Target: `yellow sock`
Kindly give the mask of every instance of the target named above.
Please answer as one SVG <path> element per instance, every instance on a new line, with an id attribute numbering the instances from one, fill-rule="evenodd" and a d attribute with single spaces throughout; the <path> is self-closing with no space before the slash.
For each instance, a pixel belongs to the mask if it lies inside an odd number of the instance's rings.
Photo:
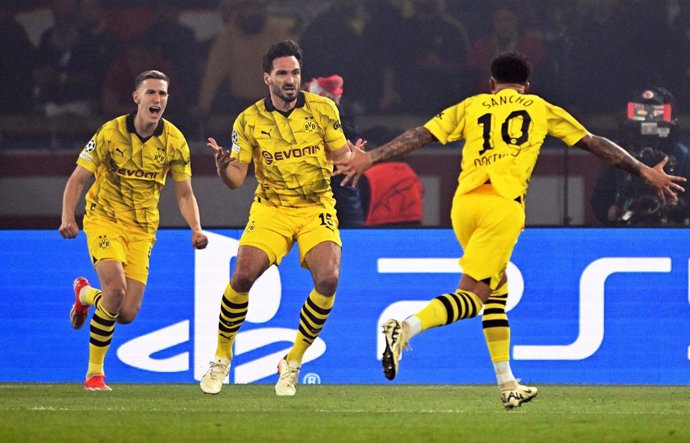
<path id="1" fill-rule="evenodd" d="M 110 346 L 115 326 L 117 315 L 113 315 L 101 307 L 101 294 L 99 293 L 94 298 L 93 303 L 96 309 L 91 321 L 90 326 L 89 363 L 88 365 L 87 378 L 95 375 L 104 374 L 104 362 L 105 356 Z"/>
<path id="2" fill-rule="evenodd" d="M 428 305 L 416 314 L 414 315 L 420 319 L 423 331 L 435 327 L 450 324 L 461 319 L 465 319 L 475 317 L 481 309 L 482 303 L 478 296 L 471 292 L 457 289 L 455 293 L 441 295 L 430 301 Z"/>
<path id="3" fill-rule="evenodd" d="M 100 295 L 102 291 L 96 288 L 89 286 L 85 286 L 82 290 L 79 296 L 81 302 L 86 305 L 93 306 L 95 302 L 96 297 Z"/>
<path id="4" fill-rule="evenodd" d="M 505 285 L 492 292 L 485 306 L 482 320 L 483 330 L 488 349 L 493 363 L 509 361 L 510 337 L 510 329 L 507 316 L 505 312 L 508 294 L 507 285 Z"/>
<path id="5" fill-rule="evenodd" d="M 327 319 L 334 304 L 335 296 L 324 296 L 313 289 L 303 306 L 300 313 L 300 322 L 298 332 L 293 346 L 286 356 L 286 361 L 301 364 L 304 354 L 309 347 L 318 336 L 322 329 Z"/>
<path id="6" fill-rule="evenodd" d="M 218 337 L 216 357 L 232 360 L 232 348 L 236 335 L 244 321 L 248 310 L 248 293 L 241 293 L 234 290 L 229 283 L 224 292 L 221 305 L 218 328 Z"/>

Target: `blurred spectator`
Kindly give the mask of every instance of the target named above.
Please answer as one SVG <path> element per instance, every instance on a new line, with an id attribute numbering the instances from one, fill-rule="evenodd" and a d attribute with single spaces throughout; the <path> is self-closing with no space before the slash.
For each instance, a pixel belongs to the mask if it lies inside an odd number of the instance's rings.
<path id="1" fill-rule="evenodd" d="M 204 116 L 212 111 L 225 114 L 238 113 L 256 101 L 256 97 L 265 95 L 266 87 L 261 80 L 263 76 L 261 60 L 266 48 L 278 41 L 295 38 L 292 31 L 293 22 L 289 18 L 273 15 L 269 9 L 269 3 L 263 0 L 222 0 L 221 9 L 226 25 L 215 39 L 210 49 L 200 89 L 197 112 Z"/>
<path id="2" fill-rule="evenodd" d="M 348 101 L 360 103 L 366 99 L 366 84 L 368 72 L 367 66 L 371 63 L 362 63 L 364 52 L 362 35 L 368 18 L 364 0 L 336 0 L 331 6 L 310 22 L 300 36 L 300 45 L 309 58 L 305 64 L 303 74 L 304 78 L 323 77 L 335 72 L 339 73 L 348 80 Z"/>
<path id="3" fill-rule="evenodd" d="M 575 2 L 571 0 L 542 0 L 538 7 L 540 24 L 539 28 L 544 41 L 547 56 L 543 65 L 544 74 L 539 78 L 542 83 L 538 86 L 545 98 L 555 104 L 563 105 L 572 103 L 572 84 L 574 80 L 572 75 L 571 60 L 573 48 L 572 33 L 575 28 L 579 26 L 583 17 Z"/>
<path id="4" fill-rule="evenodd" d="M 623 3 L 619 2 L 617 14 L 621 16 L 618 20 L 625 22 L 628 37 L 625 42 L 625 47 L 631 49 L 631 58 L 624 61 L 635 68 L 628 70 L 627 83 L 629 88 L 627 92 L 644 89 L 648 84 L 665 84 L 665 60 L 667 48 L 673 46 L 672 35 L 668 20 L 667 4 L 663 1 L 655 0 L 629 0 Z"/>
<path id="5" fill-rule="evenodd" d="M 494 1 L 483 1 L 479 2 L 475 0 L 452 0 L 447 3 L 446 7 L 447 11 L 450 16 L 464 24 L 469 38 L 471 42 L 485 35 L 488 24 L 489 25 L 491 15 L 494 9 Z"/>
<path id="6" fill-rule="evenodd" d="M 161 56 L 149 47 L 148 43 L 142 40 L 134 40 L 128 44 L 123 54 L 117 57 L 108 68 L 103 86 L 102 97 L 102 111 L 108 118 L 136 111 L 136 106 L 131 95 L 135 88 L 131 81 L 140 73 L 149 70 L 157 70 L 167 73 L 173 85 L 178 78 L 177 74 L 170 61 Z"/>
<path id="7" fill-rule="evenodd" d="M 399 97 L 394 87 L 392 67 L 400 63 L 399 53 L 405 49 L 400 47 L 398 37 L 404 34 L 404 19 L 401 8 L 396 2 L 389 0 L 373 0 L 365 2 L 367 19 L 363 30 L 362 37 L 363 58 L 367 62 L 358 64 L 358 68 L 361 70 L 358 103 L 360 112 L 373 113 L 389 110 L 391 104 L 399 102 Z"/>
<path id="8" fill-rule="evenodd" d="M 400 102 L 399 109 L 406 113 L 429 113 L 441 107 L 449 106 L 460 96 L 466 95 L 467 90 L 465 64 L 469 43 L 467 34 L 462 24 L 454 20 L 446 13 L 444 0 L 412 0 L 413 14 L 403 22 L 402 33 L 397 37 L 399 49 L 395 66 L 391 66 L 391 73 L 385 77 L 384 90 L 384 108 L 389 109 L 396 101 Z"/>
<path id="9" fill-rule="evenodd" d="M 572 90 L 571 95 L 575 109 L 585 112 L 612 112 L 620 109 L 620 103 L 624 103 L 630 93 L 631 86 L 621 80 L 629 77 L 636 63 L 630 47 L 625 43 L 631 32 L 622 18 L 621 7 L 617 0 L 579 0 L 583 13 L 583 20 L 573 31 L 571 38 L 573 45 L 570 61 L 570 68 L 573 81 L 571 85 Z"/>
<path id="10" fill-rule="evenodd" d="M 669 174 L 690 178 L 690 160 L 688 156 L 688 148 L 680 142 L 678 123 L 675 113 L 675 100 L 672 94 L 660 87 L 650 87 L 635 95 L 628 104 L 627 117 L 621 128 L 621 145 L 632 155 L 646 165 L 654 166 L 665 157 L 669 160 L 663 169 Z M 634 225 L 690 225 L 690 197 L 685 193 L 678 193 L 678 202 L 664 204 L 654 192 L 639 178 L 619 169 L 609 166 L 603 170 L 598 180 L 591 199 L 591 205 L 598 219 L 605 224 Z"/>
<path id="11" fill-rule="evenodd" d="M 666 66 L 669 80 L 671 81 L 675 91 L 678 91 L 678 97 L 684 108 L 685 109 L 690 109 L 690 2 L 680 2 L 676 12 L 672 17 L 671 22 L 672 44 L 668 46 L 666 53 L 667 55 L 667 61 Z"/>
<path id="12" fill-rule="evenodd" d="M 344 175 L 331 176 L 331 185 L 336 202 L 336 210 L 339 222 L 339 227 L 346 228 L 364 227 L 364 213 L 359 186 L 354 187 L 350 185 L 341 186 Z M 347 139 L 354 143 L 360 137 L 356 130 L 354 119 L 340 104 L 343 92 L 344 79 L 338 75 L 314 78 L 303 85 L 304 90 L 329 98 L 335 102 L 338 107 L 343 131 Z"/>
<path id="13" fill-rule="evenodd" d="M 101 105 L 101 94 L 107 68 L 119 50 L 119 46 L 107 23 L 104 5 L 101 0 L 79 0 L 79 14 L 80 20 L 79 37 L 73 48 L 71 57 L 67 66 L 67 74 L 69 81 L 80 85 L 78 100 L 84 100 L 88 102 L 88 110 L 99 110 Z"/>
<path id="14" fill-rule="evenodd" d="M 366 172 L 354 188 L 351 183 L 341 186 L 345 176 L 341 174 L 331 177 L 331 185 L 336 202 L 336 208 L 340 228 L 359 228 L 369 226 L 419 226 L 423 218 L 423 182 L 408 164 L 398 161 L 390 161 L 376 165 Z M 338 105 L 343 130 L 347 139 L 354 142 L 359 138 L 352 115 L 347 113 L 340 104 L 343 91 L 343 79 L 338 74 L 327 77 L 315 78 L 303 85 L 305 90 L 330 98 Z"/>
<path id="15" fill-rule="evenodd" d="M 486 80 L 486 70 L 494 56 L 500 53 L 510 51 L 518 51 L 528 58 L 534 69 L 535 75 L 531 82 L 536 86 L 535 90 L 539 90 L 539 86 L 542 82 L 541 64 L 546 60 L 546 49 L 541 36 L 523 26 L 520 10 L 515 3 L 503 2 L 497 6 L 492 15 L 492 32 L 473 41 L 467 59 L 468 66 L 473 70 L 475 89 L 472 93 L 488 92 L 488 84 Z"/>
<path id="16" fill-rule="evenodd" d="M 196 102 L 196 92 L 199 86 L 199 64 L 201 60 L 200 46 L 192 29 L 178 22 L 179 8 L 176 4 L 165 0 L 154 0 L 155 21 L 146 31 L 142 38 L 152 50 L 171 62 L 177 74 L 175 99 L 166 111 L 173 115 L 185 114 L 191 105 Z"/>
<path id="17" fill-rule="evenodd" d="M 6 8 L 0 8 L 0 115 L 28 113 L 33 109 L 33 69 L 36 61 L 34 49 L 24 29 L 9 12 Z"/>
<path id="18" fill-rule="evenodd" d="M 107 9 L 107 19 L 116 38 L 119 43 L 124 44 L 134 40 L 140 39 L 146 31 L 155 21 L 155 13 L 149 1 L 133 0 L 127 1 L 110 1 L 107 3 L 113 6 Z"/>
<path id="19" fill-rule="evenodd" d="M 272 1 L 270 6 L 272 13 L 281 16 L 290 17 L 293 22 L 292 29 L 295 34 L 301 35 L 309 24 L 320 15 L 331 8 L 333 4 L 342 1 L 347 2 L 347 0 L 281 0 L 280 2 L 276 1 Z M 366 0 L 352 0 L 352 3 L 361 1 L 366 3 Z"/>
<path id="20" fill-rule="evenodd" d="M 54 22 L 52 27 L 48 29 L 42 34 L 38 49 L 38 65 L 34 73 L 37 87 L 37 102 L 48 116 L 69 113 L 85 115 L 89 112 L 87 101 L 80 102 L 81 92 L 79 83 L 71 79 L 68 74 L 68 69 L 73 53 L 73 49 L 79 39 L 78 21 L 79 17 L 77 0 L 52 0 L 50 6 Z"/>

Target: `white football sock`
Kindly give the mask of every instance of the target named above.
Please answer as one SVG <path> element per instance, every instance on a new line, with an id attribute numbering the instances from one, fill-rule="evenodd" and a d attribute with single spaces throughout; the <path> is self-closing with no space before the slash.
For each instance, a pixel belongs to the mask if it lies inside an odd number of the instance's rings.
<path id="1" fill-rule="evenodd" d="M 509 361 L 498 362 L 494 363 L 494 367 L 497 379 L 499 386 L 503 385 L 503 384 L 516 381 L 512 372 Z"/>
<path id="2" fill-rule="evenodd" d="M 408 340 L 420 333 L 422 330 L 422 325 L 421 320 L 417 317 L 413 315 L 404 320 L 404 323 L 407 324 L 407 331 Z"/>

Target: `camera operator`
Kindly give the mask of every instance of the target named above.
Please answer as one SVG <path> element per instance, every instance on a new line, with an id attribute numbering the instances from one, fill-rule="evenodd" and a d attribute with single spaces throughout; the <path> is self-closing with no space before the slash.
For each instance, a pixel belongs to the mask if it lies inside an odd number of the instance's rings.
<path id="1" fill-rule="evenodd" d="M 665 89 L 658 87 L 651 87 L 635 95 L 627 107 L 627 118 L 621 129 L 621 144 L 628 152 L 646 165 L 653 166 L 665 158 L 669 159 L 663 169 L 669 174 L 689 177 L 688 162 L 688 148 L 680 142 L 678 123 L 675 113 L 673 95 Z M 651 192 L 642 180 L 624 171 L 607 166 L 599 178 L 592 196 L 591 203 L 597 217 L 603 224 L 616 225 L 658 226 L 667 225 L 690 225 L 690 204 L 688 195 L 679 194 L 677 202 L 663 203 L 655 193 Z"/>

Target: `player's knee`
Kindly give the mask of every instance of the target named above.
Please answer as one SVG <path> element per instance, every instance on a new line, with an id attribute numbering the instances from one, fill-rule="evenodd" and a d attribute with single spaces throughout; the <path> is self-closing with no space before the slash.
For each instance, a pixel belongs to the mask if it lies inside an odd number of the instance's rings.
<path id="1" fill-rule="evenodd" d="M 238 292 L 243 293 L 249 292 L 251 288 L 256 280 L 256 276 L 250 273 L 240 271 L 236 271 L 232 278 L 231 284 L 233 289 Z"/>
<path id="2" fill-rule="evenodd" d="M 318 276 L 315 280 L 315 288 L 318 293 L 328 296 L 335 294 L 339 281 L 339 273 L 335 270 L 327 273 L 323 275 Z"/>
<path id="3" fill-rule="evenodd" d="M 121 324 L 128 324 L 133 322 L 136 317 L 138 313 L 138 309 L 124 309 L 120 311 L 120 312 L 117 319 L 117 322 Z"/>
<path id="4" fill-rule="evenodd" d="M 123 303 L 125 299 L 126 295 L 126 290 L 124 287 L 116 286 L 112 286 L 104 289 L 103 296 L 106 300 L 106 304 L 111 308 L 116 308 L 117 311 Z"/>

